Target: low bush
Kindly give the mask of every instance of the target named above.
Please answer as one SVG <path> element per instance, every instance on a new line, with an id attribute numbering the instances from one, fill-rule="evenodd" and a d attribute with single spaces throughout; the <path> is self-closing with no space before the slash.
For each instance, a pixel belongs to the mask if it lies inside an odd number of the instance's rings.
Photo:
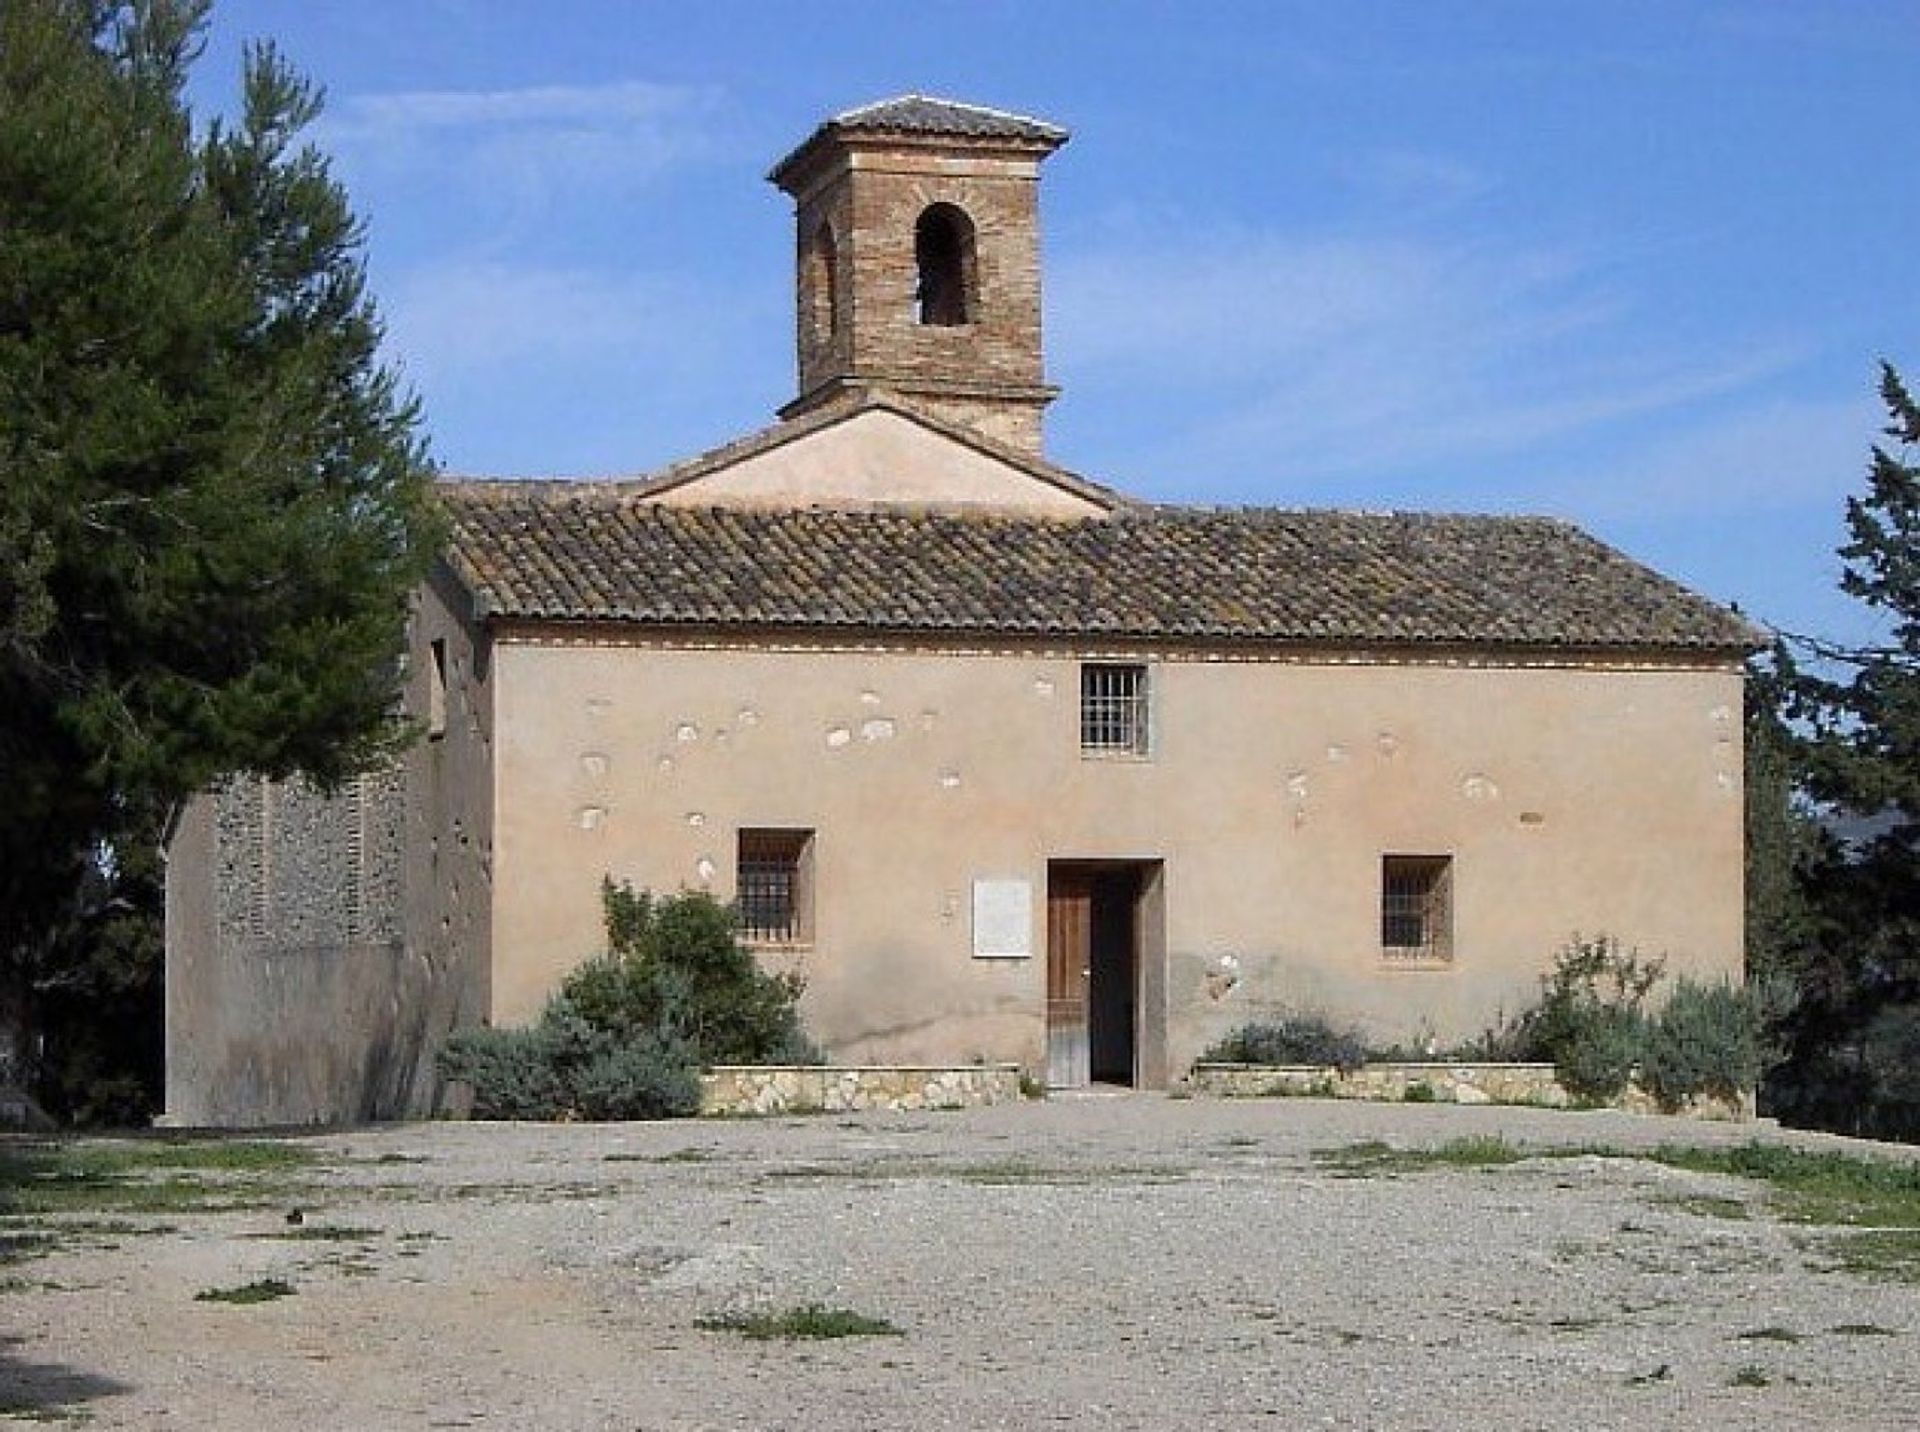
<path id="1" fill-rule="evenodd" d="M 803 1032 L 796 1006 L 804 984 L 797 975 L 764 973 L 737 938 L 732 912 L 709 895 L 687 892 L 663 899 L 608 880 L 602 892 L 610 949 L 571 971 L 534 1025 L 525 1028 L 467 1030 L 450 1037 L 440 1054 L 440 1073 L 472 1088 L 474 1117 L 505 1119 L 631 1119 L 682 1116 L 698 1110 L 700 1067 L 722 1063 L 819 1063 L 822 1055 Z"/>
<path id="2" fill-rule="evenodd" d="M 1767 1032 L 1769 1019 L 1764 996 L 1753 987 L 1737 987 L 1725 979 L 1706 984 L 1684 976 L 1677 979 L 1665 1006 L 1648 1021 L 1641 1059 L 1641 1083 L 1665 1109 L 1677 1109 L 1691 1099 L 1704 1096 L 1733 1100 L 1756 1086 L 1772 1058 Z"/>
<path id="3" fill-rule="evenodd" d="M 1357 1030 L 1336 1027 L 1322 1015 L 1282 1011 L 1272 1018 L 1243 1025 L 1225 1036 L 1202 1055 L 1203 1061 L 1260 1064 L 1333 1066 L 1347 1073 L 1364 1065 L 1371 1055 L 1365 1039 Z"/>
<path id="4" fill-rule="evenodd" d="M 1612 1102 L 1624 1091 L 1642 1054 L 1646 1032 L 1645 1001 L 1664 971 L 1664 959 L 1645 957 L 1606 934 L 1587 939 L 1577 934 L 1556 955 L 1553 969 L 1543 977 L 1540 1003 L 1519 1017 L 1513 1037 L 1515 1044 L 1530 1045 L 1555 1064 L 1558 1079 L 1576 1099 L 1596 1103 Z"/>

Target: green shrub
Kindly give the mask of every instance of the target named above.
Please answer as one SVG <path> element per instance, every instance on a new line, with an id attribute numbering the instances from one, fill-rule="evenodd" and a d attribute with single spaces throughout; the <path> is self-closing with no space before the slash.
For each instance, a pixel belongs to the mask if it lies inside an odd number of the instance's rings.
<path id="1" fill-rule="evenodd" d="M 1646 1020 L 1643 1010 L 1649 992 L 1663 975 L 1664 959 L 1646 958 L 1608 934 L 1585 939 L 1577 934 L 1556 955 L 1553 969 L 1543 977 L 1541 1002 L 1518 1018 L 1508 1035 L 1514 1045 L 1531 1048 L 1554 1063 L 1559 1080 L 1575 1098 L 1594 1103 L 1612 1102 L 1624 1091 L 1645 1045 Z"/>
<path id="2" fill-rule="evenodd" d="M 1676 980 L 1666 1005 L 1649 1021 L 1641 1061 L 1642 1083 L 1664 1108 L 1675 1109 L 1702 1095 L 1732 1100 L 1756 1087 L 1770 1060 L 1765 1002 L 1759 991 L 1735 986 L 1725 979 L 1709 985 L 1683 976 Z"/>
<path id="3" fill-rule="evenodd" d="M 1248 1023 L 1229 1033 L 1202 1055 L 1204 1061 L 1234 1063 L 1333 1066 L 1347 1073 L 1364 1065 L 1370 1054 L 1364 1038 L 1357 1030 L 1337 1028 L 1321 1015 L 1283 1011 L 1268 1020 Z"/>
<path id="4" fill-rule="evenodd" d="M 474 1117 L 505 1119 L 627 1119 L 681 1116 L 698 1109 L 700 1067 L 720 1063 L 819 1063 L 822 1056 L 802 1030 L 796 1005 L 804 984 L 797 975 L 764 973 L 737 938 L 733 913 L 705 893 L 686 892 L 662 899 L 607 880 L 602 893 L 610 948 L 571 971 L 532 1027 L 462 1031 L 449 1039 L 438 1057 L 441 1074 L 472 1087 Z"/>

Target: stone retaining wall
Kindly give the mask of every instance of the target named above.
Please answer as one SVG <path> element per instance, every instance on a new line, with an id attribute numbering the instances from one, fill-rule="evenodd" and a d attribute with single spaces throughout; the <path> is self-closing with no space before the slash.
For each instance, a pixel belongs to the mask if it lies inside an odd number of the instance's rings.
<path id="1" fill-rule="evenodd" d="M 961 1109 L 1007 1102 L 1021 1098 L 1019 1067 L 1010 1064 L 951 1066 L 717 1066 L 702 1075 L 701 1115 L 768 1115 L 869 1110 Z"/>
<path id="2" fill-rule="evenodd" d="M 1572 1108 L 1577 1102 L 1558 1081 L 1552 1064 L 1460 1063 L 1442 1062 L 1371 1063 L 1346 1073 L 1333 1066 L 1300 1066 L 1196 1063 L 1187 1082 L 1195 1094 L 1219 1097 L 1320 1097 L 1393 1102 L 1408 1101 L 1408 1092 L 1423 1086 L 1432 1093 L 1432 1101 L 1462 1104 L 1513 1104 Z M 1709 1098 L 1697 1099 L 1676 1112 L 1691 1117 L 1741 1122 L 1755 1117 L 1751 1094 L 1737 1102 Z M 1611 1106 L 1639 1114 L 1665 1112 L 1639 1085 L 1633 1085 Z"/>

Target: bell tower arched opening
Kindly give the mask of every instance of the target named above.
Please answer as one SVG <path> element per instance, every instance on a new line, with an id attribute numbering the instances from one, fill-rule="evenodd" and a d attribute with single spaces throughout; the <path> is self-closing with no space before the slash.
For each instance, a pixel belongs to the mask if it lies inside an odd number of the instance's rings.
<path id="1" fill-rule="evenodd" d="M 915 223 L 914 250 L 918 276 L 916 317 L 922 325 L 948 327 L 965 326 L 977 320 L 977 261 L 975 227 L 964 211 L 952 204 L 943 202 L 928 206 Z"/>

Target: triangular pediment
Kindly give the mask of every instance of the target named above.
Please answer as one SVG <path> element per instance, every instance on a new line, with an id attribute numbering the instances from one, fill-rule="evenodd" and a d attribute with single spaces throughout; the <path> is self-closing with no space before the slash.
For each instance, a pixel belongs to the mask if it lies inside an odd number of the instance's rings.
<path id="1" fill-rule="evenodd" d="M 1068 519 L 1103 516 L 1124 503 L 1117 493 L 889 397 L 872 395 L 784 423 L 669 469 L 640 485 L 634 495 L 659 504 L 677 506 L 860 510 L 890 509 L 969 510 Z"/>

